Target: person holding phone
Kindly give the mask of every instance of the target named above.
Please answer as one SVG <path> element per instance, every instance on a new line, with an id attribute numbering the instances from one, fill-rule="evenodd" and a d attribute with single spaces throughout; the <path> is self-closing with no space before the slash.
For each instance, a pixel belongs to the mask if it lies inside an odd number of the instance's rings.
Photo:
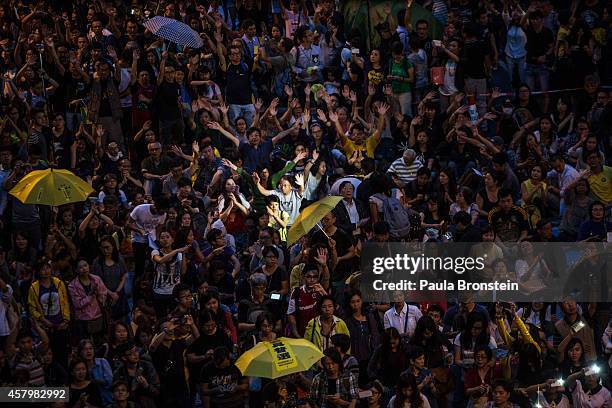
<path id="1" fill-rule="evenodd" d="M 349 371 L 343 369 L 342 358 L 340 354 L 334 347 L 325 350 L 323 360 L 322 358 L 323 371 L 315 376 L 312 383 L 310 391 L 310 398 L 316 402 L 320 408 L 335 408 L 353 406 L 358 398 L 357 378 Z"/>

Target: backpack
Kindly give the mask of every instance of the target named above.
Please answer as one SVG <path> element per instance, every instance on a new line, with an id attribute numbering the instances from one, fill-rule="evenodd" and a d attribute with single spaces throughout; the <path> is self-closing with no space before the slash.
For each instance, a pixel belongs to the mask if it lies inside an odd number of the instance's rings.
<path id="1" fill-rule="evenodd" d="M 398 199 L 393 197 L 386 197 L 377 193 L 378 198 L 383 201 L 383 215 L 384 221 L 388 223 L 390 228 L 390 236 L 397 238 L 404 238 L 409 236 L 411 227 L 409 215 L 408 211 L 406 210 Z"/>
<path id="2" fill-rule="evenodd" d="M 244 299 L 242 302 L 247 308 L 247 314 L 246 312 L 247 319 L 247 323 L 255 323 L 259 315 L 264 313 L 269 312 L 269 308 L 267 306 L 265 302 L 262 304 L 257 304 L 248 299 Z"/>

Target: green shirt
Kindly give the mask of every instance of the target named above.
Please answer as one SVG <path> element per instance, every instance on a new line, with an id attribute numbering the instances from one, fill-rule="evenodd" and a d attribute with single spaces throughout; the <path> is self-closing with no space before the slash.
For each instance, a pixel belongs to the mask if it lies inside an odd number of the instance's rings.
<path id="1" fill-rule="evenodd" d="M 413 66 L 404 56 L 399 63 L 394 61 L 393 59 L 391 60 L 390 75 L 396 76 L 404 78 L 409 78 L 408 70 Z M 393 93 L 398 94 L 409 92 L 411 91 L 411 86 L 410 82 L 394 80 L 391 81 Z"/>

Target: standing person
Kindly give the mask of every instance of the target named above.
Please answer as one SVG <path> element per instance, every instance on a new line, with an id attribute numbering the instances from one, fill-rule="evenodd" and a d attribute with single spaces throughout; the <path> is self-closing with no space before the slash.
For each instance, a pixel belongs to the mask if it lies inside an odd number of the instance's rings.
<path id="1" fill-rule="evenodd" d="M 371 356 L 376 348 L 380 343 L 380 324 L 377 320 L 376 311 L 364 304 L 360 290 L 355 289 L 347 295 L 347 304 L 345 321 L 349 330 L 350 336 L 350 345 L 351 355 L 357 359 L 359 366 L 359 381 L 360 387 L 368 382 L 367 367 Z"/>
<path id="2" fill-rule="evenodd" d="M 168 314 L 173 308 L 175 301 L 172 295 L 174 287 L 180 283 L 181 279 L 187 270 L 187 259 L 184 253 L 190 248 L 187 246 L 172 250 L 173 239 L 169 231 L 164 231 L 159 232 L 159 249 L 152 250 L 151 255 L 151 259 L 155 266 L 155 270 L 153 282 L 153 293 L 154 305 L 157 317 L 160 318 Z"/>
<path id="3" fill-rule="evenodd" d="M 168 51 L 162 51 L 162 60 L 160 66 L 160 73 L 157 79 L 157 88 L 154 99 L 153 108 L 158 118 L 159 134 L 159 139 L 165 147 L 174 144 L 180 145 L 183 141 L 184 125 L 181 110 L 180 86 L 175 82 L 175 67 L 167 63 Z"/>
<path id="4" fill-rule="evenodd" d="M 336 304 L 333 298 L 328 295 L 320 297 L 317 303 L 316 308 L 319 315 L 308 322 L 305 331 L 304 338 L 310 341 L 321 350 L 325 350 L 332 345 L 331 338 L 334 334 L 341 333 L 350 335 L 349 331 L 344 321 L 334 315 L 335 308 Z"/>
<path id="5" fill-rule="evenodd" d="M 321 274 L 316 264 L 306 264 L 302 270 L 301 274 L 304 280 L 304 285 L 294 288 L 290 295 L 288 305 L 287 314 L 289 329 L 293 337 L 299 338 L 304 336 L 306 327 L 309 321 L 317 316 L 318 312 L 316 306 L 318 299 L 327 294 L 320 282 Z M 319 258 L 323 257 L 326 261 L 327 255 L 320 255 Z"/>
<path id="6" fill-rule="evenodd" d="M 157 405 L 154 400 L 160 395 L 160 381 L 156 370 L 151 361 L 141 358 L 138 350 L 133 341 L 129 340 L 117 347 L 117 354 L 121 362 L 119 366 L 113 373 L 113 379 L 115 382 L 120 381 L 124 381 L 130 391 L 129 400 L 139 404 L 143 408 L 155 408 Z"/>
<path id="7" fill-rule="evenodd" d="M 555 51 L 553 34 L 549 28 L 544 27 L 543 22 L 543 16 L 541 10 L 535 10 L 529 14 L 529 26 L 526 33 L 527 37 L 526 48 L 527 52 L 526 56 L 527 62 L 525 81 L 531 90 L 536 90 L 536 80 L 539 85 L 539 91 L 542 91 L 544 95 L 544 103 L 543 110 L 548 113 L 549 97 L 547 92 L 549 89 L 549 65 Z"/>
<path id="8" fill-rule="evenodd" d="M 88 263 L 82 258 L 77 264 L 77 276 L 70 283 L 68 287 L 70 295 L 75 312 L 75 318 L 77 326 L 77 332 L 81 338 L 92 337 L 98 345 L 102 343 L 102 339 L 105 331 L 103 313 L 107 295 L 116 300 L 118 295 L 114 294 L 110 294 L 106 286 L 100 277 L 90 273 L 90 268 Z"/>
<path id="9" fill-rule="evenodd" d="M 391 83 L 393 96 L 399 105 L 402 115 L 412 116 L 412 84 L 414 81 L 414 69 L 412 63 L 404 56 L 404 48 L 400 42 L 394 42 L 391 47 L 392 53 L 392 57 L 389 64 L 387 79 Z"/>
<path id="10" fill-rule="evenodd" d="M 161 323 L 160 332 L 155 335 L 151 341 L 149 349 L 149 353 L 160 377 L 160 383 L 165 385 L 161 388 L 160 405 L 168 407 L 190 407 L 190 393 L 185 365 L 185 356 L 187 348 L 199 338 L 199 330 L 192 317 L 188 315 L 183 318 L 174 318 Z"/>
<path id="11" fill-rule="evenodd" d="M 487 99 L 485 95 L 487 91 L 487 71 L 490 66 L 489 56 L 485 52 L 482 42 L 478 38 L 478 29 L 473 22 L 463 27 L 464 46 L 463 46 L 460 58 L 460 62 L 465 79 L 465 90 L 466 94 L 475 96 L 479 116 L 486 114 Z"/>
<path id="12" fill-rule="evenodd" d="M 68 296 L 68 292 L 65 284 L 61 279 L 51 276 L 52 269 L 50 263 L 44 263 L 39 270 L 38 277 L 31 285 L 29 289 L 28 300 L 28 307 L 31 317 L 49 334 L 51 334 L 51 342 L 49 345 L 53 351 L 54 360 L 66 368 L 68 364 L 69 324 L 71 319 L 70 304 Z"/>
<path id="13" fill-rule="evenodd" d="M 334 347 L 325 349 L 323 360 L 322 358 L 323 371 L 315 376 L 312 383 L 310 391 L 310 398 L 317 403 L 320 408 L 332 408 L 353 406 L 358 398 L 358 393 L 357 378 L 348 370 L 343 370 L 343 364 L 341 354 Z"/>
<path id="14" fill-rule="evenodd" d="M 136 278 L 140 276 L 144 273 L 145 263 L 149 249 L 149 243 L 156 240 L 156 230 L 160 225 L 164 225 L 166 221 L 166 212 L 169 206 L 168 199 L 161 197 L 155 198 L 153 204 L 149 203 L 138 205 L 132 211 L 127 222 L 127 226 L 131 231 L 132 245 L 134 253 L 135 271 Z"/>
<path id="15" fill-rule="evenodd" d="M 239 370 L 230 360 L 230 350 L 223 346 L 215 348 L 213 355 L 213 361 L 203 367 L 200 377 L 200 392 L 204 408 L 243 408 L 245 405 L 245 393 L 249 391 L 249 386 L 247 378 L 243 377 Z"/>
<path id="16" fill-rule="evenodd" d="M 396 328 L 402 337 L 404 337 L 406 342 L 413 335 L 417 325 L 417 321 L 422 317 L 422 314 L 418 307 L 407 304 L 402 293 L 400 292 L 394 292 L 392 307 L 384 313 L 384 328 L 387 329 L 391 327 Z"/>
<path id="17" fill-rule="evenodd" d="M 101 145 L 105 146 L 110 139 L 117 142 L 124 151 L 125 147 L 124 139 L 120 122 L 123 115 L 120 102 L 120 98 L 118 89 L 121 76 L 116 54 L 112 53 L 115 64 L 114 75 L 111 75 L 111 65 L 107 59 L 101 58 L 97 61 L 96 73 L 93 80 L 88 110 L 89 114 L 89 120 L 93 123 L 103 126 L 107 133 L 109 140 L 104 140 Z"/>
<path id="18" fill-rule="evenodd" d="M 248 127 L 253 126 L 253 121 L 256 111 L 253 102 L 252 79 L 252 63 L 243 59 L 243 51 L 241 46 L 233 44 L 229 48 L 229 64 L 223 52 L 218 52 L 220 67 L 226 74 L 227 85 L 225 91 L 225 101 L 229 107 L 228 116 L 231 123 L 235 123 L 239 117 L 244 118 Z"/>

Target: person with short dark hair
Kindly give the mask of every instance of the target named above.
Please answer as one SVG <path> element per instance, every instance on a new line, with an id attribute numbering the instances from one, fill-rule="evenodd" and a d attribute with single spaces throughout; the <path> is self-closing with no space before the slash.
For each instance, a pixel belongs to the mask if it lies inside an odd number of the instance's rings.
<path id="1" fill-rule="evenodd" d="M 200 376 L 199 388 L 204 408 L 243 408 L 245 401 L 244 392 L 249 390 L 249 386 L 248 379 L 242 375 L 236 366 L 231 362 L 230 355 L 230 350 L 222 346 L 213 350 L 212 361 L 203 367 Z"/>
<path id="2" fill-rule="evenodd" d="M 527 213 L 521 207 L 514 204 L 512 191 L 508 189 L 502 188 L 498 194 L 499 200 L 498 205 L 489 212 L 488 219 L 489 224 L 493 226 L 495 232 L 503 242 L 519 242 L 527 238 L 529 227 Z"/>
<path id="3" fill-rule="evenodd" d="M 312 383 L 310 391 L 310 398 L 318 403 L 321 408 L 329 408 L 341 406 L 348 406 L 354 403 L 358 398 L 358 393 L 357 378 L 349 371 L 343 369 L 343 363 L 341 353 L 332 347 L 325 349 L 322 361 L 323 371 L 315 376 Z"/>

